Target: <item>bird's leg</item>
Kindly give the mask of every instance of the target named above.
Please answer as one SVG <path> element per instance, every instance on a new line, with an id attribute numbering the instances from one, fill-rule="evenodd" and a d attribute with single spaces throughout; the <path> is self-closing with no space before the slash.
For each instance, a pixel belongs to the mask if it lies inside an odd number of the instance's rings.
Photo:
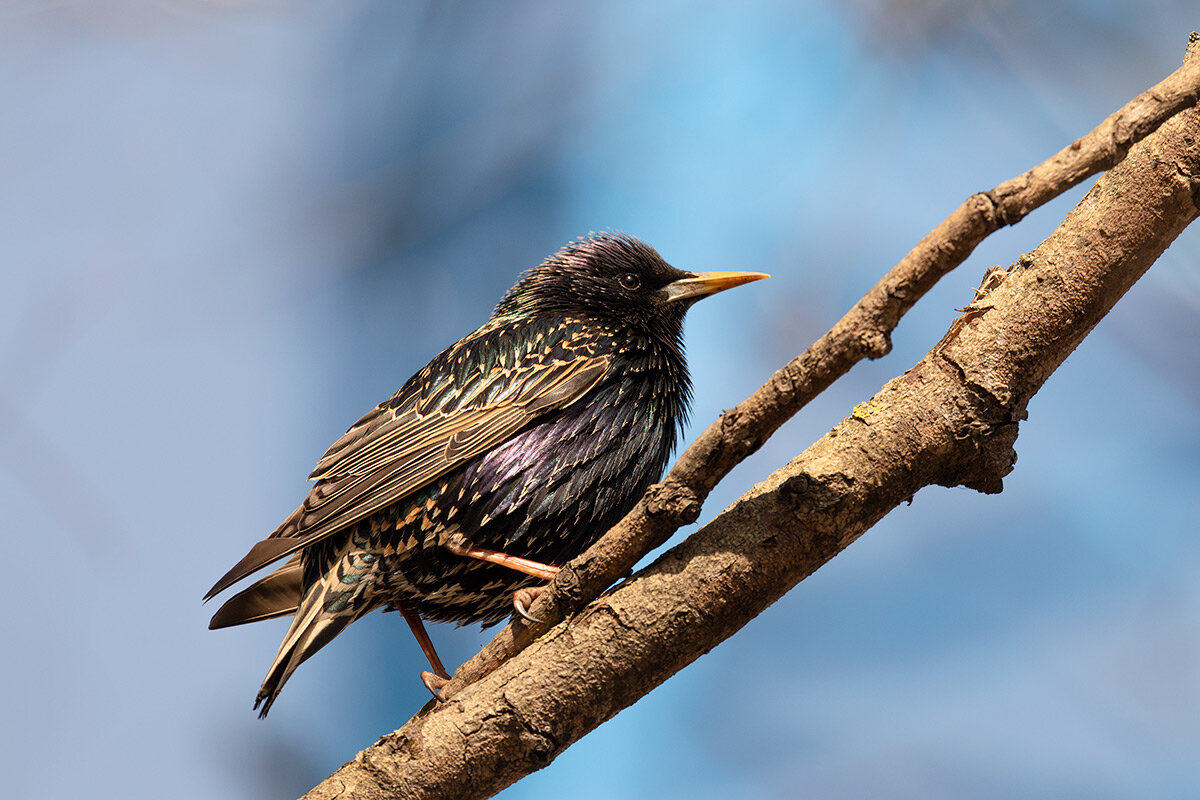
<path id="1" fill-rule="evenodd" d="M 553 580 L 560 568 L 520 557 L 472 545 L 459 533 L 448 538 L 442 545 L 453 554 L 508 567 L 517 571 L 548 581 Z M 519 588 L 513 595 L 513 607 L 518 616 L 532 622 L 542 622 L 538 618 L 531 616 L 528 612 L 529 607 L 544 590 L 545 586 Z"/>
<path id="2" fill-rule="evenodd" d="M 405 605 L 394 601 L 392 605 L 400 611 L 406 621 L 434 671 L 422 671 L 420 676 L 423 683 L 436 699 L 441 700 L 440 690 L 449 682 L 450 677 L 443 665 L 427 633 L 419 616 Z"/>
<path id="3" fill-rule="evenodd" d="M 472 558 L 507 567 L 531 576 L 537 577 L 547 581 L 553 580 L 560 568 L 531 560 L 468 544 L 463 536 L 459 535 L 448 538 L 443 544 L 445 548 L 455 555 Z"/>

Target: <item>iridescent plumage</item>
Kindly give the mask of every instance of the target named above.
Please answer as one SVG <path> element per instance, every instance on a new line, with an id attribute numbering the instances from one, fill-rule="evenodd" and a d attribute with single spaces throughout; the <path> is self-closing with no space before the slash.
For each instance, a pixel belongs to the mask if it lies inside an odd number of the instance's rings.
<path id="1" fill-rule="evenodd" d="M 542 581 L 504 565 L 464 556 L 465 548 L 481 548 L 547 565 L 560 565 L 581 552 L 625 514 L 664 469 L 689 405 L 690 385 L 681 342 L 683 313 L 696 298 L 764 276 L 754 273 L 687 273 L 671 267 L 649 246 L 623 235 L 595 234 L 570 245 L 521 278 L 482 327 L 438 355 L 391 398 L 366 415 L 329 449 L 309 478 L 317 481 L 302 505 L 211 589 L 208 598 L 270 563 L 292 556 L 282 567 L 230 599 L 213 617 L 212 628 L 294 614 L 293 622 L 257 698 L 264 716 L 293 669 L 351 622 L 372 610 L 391 607 L 404 611 L 438 672 L 440 665 L 417 619 L 495 624 L 512 613 L 514 591 Z"/>

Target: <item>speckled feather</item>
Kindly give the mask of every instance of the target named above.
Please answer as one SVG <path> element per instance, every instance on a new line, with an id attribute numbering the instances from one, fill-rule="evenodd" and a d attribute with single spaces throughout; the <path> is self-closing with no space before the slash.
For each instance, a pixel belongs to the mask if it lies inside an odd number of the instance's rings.
<path id="1" fill-rule="evenodd" d="M 671 303 L 652 293 L 691 275 L 669 266 L 648 246 L 622 235 L 600 234 L 573 243 L 530 272 L 506 295 L 486 324 L 437 356 L 387 401 L 362 418 L 322 458 L 310 477 L 317 481 L 303 504 L 215 585 L 209 596 L 276 560 L 292 555 L 285 565 L 231 599 L 214 615 L 212 628 L 296 613 L 259 696 L 265 712 L 295 667 L 353 621 L 372 610 L 402 604 L 427 620 L 495 624 L 511 614 L 513 590 L 538 581 L 509 568 L 453 554 L 443 546 L 451 539 L 553 565 L 565 564 L 620 519 L 663 472 L 688 408 L 690 385 L 681 343 L 682 319 L 690 302 Z M 621 289 L 617 282 L 632 272 L 645 282 L 642 292 Z"/>
<path id="2" fill-rule="evenodd" d="M 336 566 L 342 586 L 330 591 L 326 601 L 340 610 L 382 606 L 399 599 L 427 620 L 496 624 L 511 613 L 511 592 L 536 580 L 508 568 L 456 556 L 441 547 L 449 535 L 462 534 L 474 545 L 523 556 L 547 564 L 561 564 L 581 552 L 625 513 L 664 469 L 686 407 L 687 379 L 681 364 L 670 364 L 645 341 L 617 344 L 617 334 L 598 324 L 569 318 L 558 325 L 582 357 L 595 357 L 599 345 L 612 346 L 611 366 L 588 394 L 568 407 L 546 415 L 512 437 L 400 501 L 310 548 L 304 559 L 304 585 L 311 585 Z M 520 338 L 530 321 L 511 323 L 471 342 L 465 360 L 487 364 L 496 339 Z M 441 356 L 430 366 L 438 378 L 427 384 L 443 402 L 456 403 L 460 394 L 441 390 L 454 382 L 455 369 L 440 370 Z M 557 359 L 570 359 L 559 335 L 542 336 L 544 351 Z M 374 554 L 368 565 L 351 557 L 356 551 Z"/>

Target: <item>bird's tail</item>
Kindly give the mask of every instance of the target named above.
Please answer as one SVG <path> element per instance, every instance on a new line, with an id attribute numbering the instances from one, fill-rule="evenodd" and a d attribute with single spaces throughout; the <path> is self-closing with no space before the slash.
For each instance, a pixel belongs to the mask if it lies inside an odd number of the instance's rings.
<path id="1" fill-rule="evenodd" d="M 216 629 L 295 614 L 299 607 L 303 594 L 302 578 L 304 571 L 298 554 L 281 567 L 225 602 L 212 618 L 209 625 L 210 629 Z"/>
<path id="2" fill-rule="evenodd" d="M 312 586 L 301 601 L 291 625 L 259 691 L 253 708 L 260 709 L 260 717 L 265 717 L 283 686 L 298 666 L 334 638 L 349 624 L 370 610 L 372 606 L 354 607 L 341 592 L 332 591 L 337 581 L 335 575 L 327 574 Z"/>

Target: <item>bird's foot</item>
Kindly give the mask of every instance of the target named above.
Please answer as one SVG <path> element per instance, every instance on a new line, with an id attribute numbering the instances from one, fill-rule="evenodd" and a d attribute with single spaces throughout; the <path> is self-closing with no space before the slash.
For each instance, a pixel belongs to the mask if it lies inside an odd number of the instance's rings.
<path id="1" fill-rule="evenodd" d="M 541 624 L 542 620 L 529 614 L 529 608 L 544 591 L 546 586 L 538 586 L 526 587 L 516 590 L 513 595 L 513 606 L 515 611 L 518 616 L 530 622 Z"/>
<path id="2" fill-rule="evenodd" d="M 441 689 L 445 687 L 450 681 L 449 676 L 434 674 L 436 673 L 427 670 L 420 673 L 420 679 L 436 700 L 443 703 L 445 699 L 441 694 Z"/>

